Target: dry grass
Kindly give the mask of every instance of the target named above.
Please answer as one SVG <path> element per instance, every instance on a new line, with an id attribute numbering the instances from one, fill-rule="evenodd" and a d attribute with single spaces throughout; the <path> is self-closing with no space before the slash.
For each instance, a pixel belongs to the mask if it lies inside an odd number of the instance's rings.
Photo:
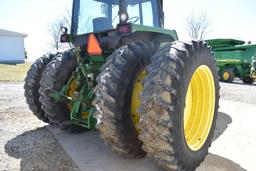
<path id="1" fill-rule="evenodd" d="M 31 63 L 26 63 L 22 64 L 12 65 L 4 64 L 0 64 L 0 81 L 23 81 L 25 77 L 28 70 L 30 69 Z"/>

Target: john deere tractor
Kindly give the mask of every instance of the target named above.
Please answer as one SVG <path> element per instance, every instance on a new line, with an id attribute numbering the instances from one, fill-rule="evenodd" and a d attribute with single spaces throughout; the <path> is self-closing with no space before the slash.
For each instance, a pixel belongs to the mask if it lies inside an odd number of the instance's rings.
<path id="1" fill-rule="evenodd" d="M 186 43 L 178 41 L 177 31 L 164 29 L 163 0 L 74 0 L 73 4 L 72 25 L 70 35 L 64 27 L 61 42 L 68 42 L 73 44 L 75 48 L 55 55 L 46 55 L 38 59 L 32 66 L 27 76 L 25 86 L 25 94 L 28 104 L 35 115 L 40 119 L 68 130 L 72 130 L 80 128 L 91 129 L 97 128 L 105 142 L 110 145 L 115 152 L 130 157 L 142 157 L 147 154 L 155 159 L 158 164 L 169 170 L 193 170 L 202 162 L 206 155 L 212 139 L 215 127 L 219 100 L 219 89 L 217 71 L 211 50 L 204 41 L 191 41 Z"/>

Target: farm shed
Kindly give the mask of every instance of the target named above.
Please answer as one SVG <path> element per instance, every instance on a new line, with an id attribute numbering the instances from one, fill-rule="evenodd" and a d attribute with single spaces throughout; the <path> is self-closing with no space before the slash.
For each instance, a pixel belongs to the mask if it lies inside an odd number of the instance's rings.
<path id="1" fill-rule="evenodd" d="M 25 56 L 24 39 L 28 36 L 25 34 L 16 32 L 0 29 L 0 63 L 10 64 L 23 63 L 25 60 Z"/>

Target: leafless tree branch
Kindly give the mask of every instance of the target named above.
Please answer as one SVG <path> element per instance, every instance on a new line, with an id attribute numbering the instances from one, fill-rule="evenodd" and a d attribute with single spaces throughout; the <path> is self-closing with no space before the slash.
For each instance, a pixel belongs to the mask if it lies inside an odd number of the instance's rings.
<path id="1" fill-rule="evenodd" d="M 69 43 L 60 43 L 60 37 L 62 33 L 61 30 L 62 27 L 67 27 L 70 32 L 71 28 L 71 14 L 70 10 L 66 9 L 66 10 L 64 13 L 64 14 L 57 18 L 53 21 L 49 23 L 47 29 L 51 37 L 50 48 L 57 52 L 59 51 L 63 51 L 65 50 L 73 47 L 73 45 Z"/>
<path id="2" fill-rule="evenodd" d="M 196 40 L 203 40 L 211 31 L 211 23 L 207 16 L 205 12 L 200 14 L 195 15 L 192 13 L 188 18 L 187 16 L 186 24 L 187 30 L 189 35 L 191 39 Z"/>

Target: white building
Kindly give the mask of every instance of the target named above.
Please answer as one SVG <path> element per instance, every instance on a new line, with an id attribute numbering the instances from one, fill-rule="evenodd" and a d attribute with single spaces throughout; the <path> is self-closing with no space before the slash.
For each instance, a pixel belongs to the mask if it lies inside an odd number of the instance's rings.
<path id="1" fill-rule="evenodd" d="M 24 40 L 27 35 L 22 33 L 19 33 L 11 31 L 0 29 L 0 63 L 23 63 L 25 60 L 25 55 Z"/>

